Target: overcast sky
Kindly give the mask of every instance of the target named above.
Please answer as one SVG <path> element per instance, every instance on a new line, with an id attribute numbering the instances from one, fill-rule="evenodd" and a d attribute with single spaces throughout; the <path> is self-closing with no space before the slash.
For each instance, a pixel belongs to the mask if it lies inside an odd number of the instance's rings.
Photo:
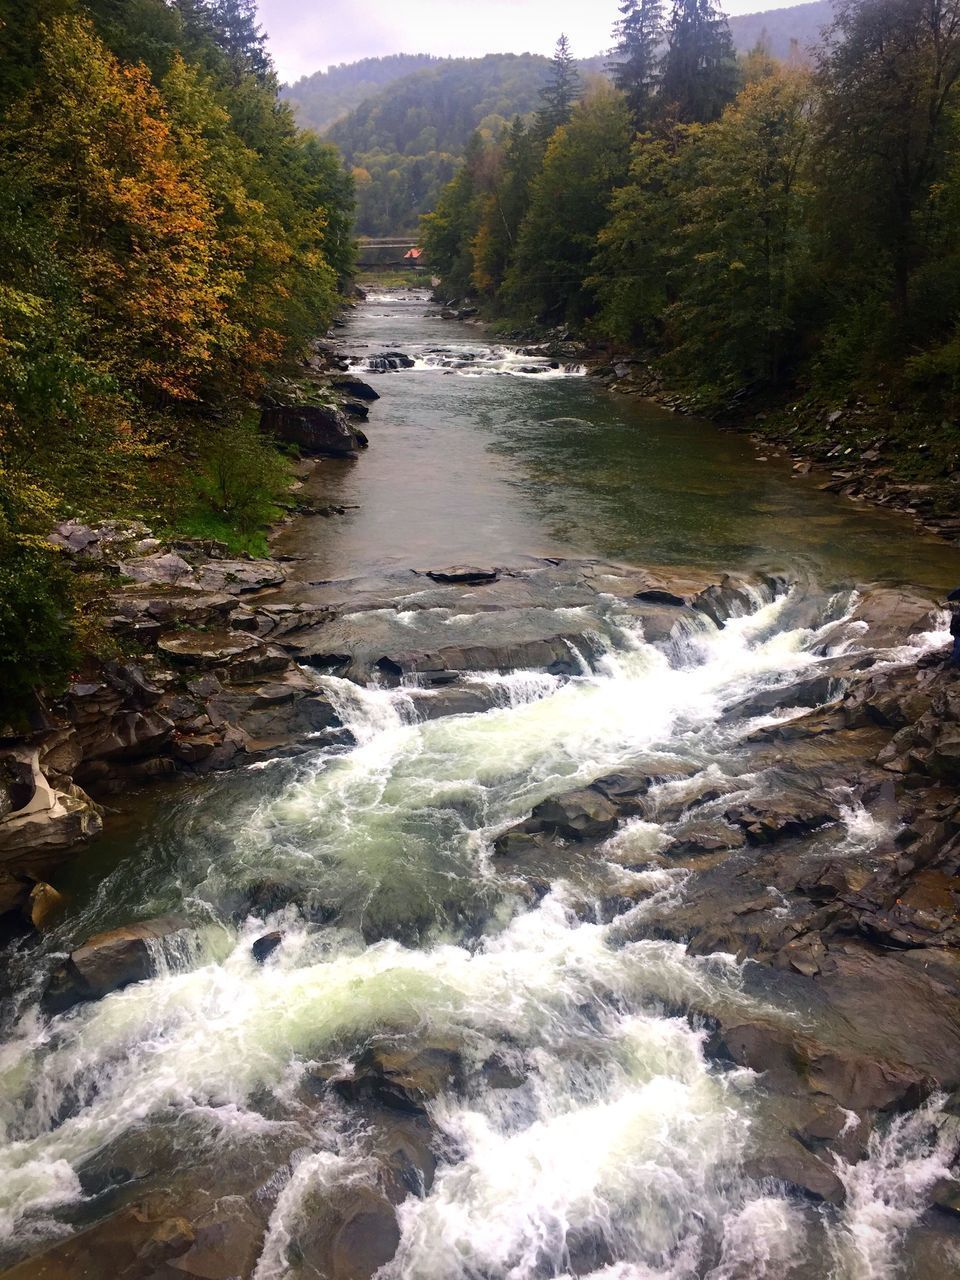
<path id="1" fill-rule="evenodd" d="M 475 57 L 489 52 L 551 52 L 559 32 L 567 32 L 576 56 L 589 57 L 609 48 L 611 31 L 618 14 L 618 0 L 402 0 L 263 0 L 258 0 L 260 14 L 281 79 L 291 80 L 338 63 L 402 52 Z M 781 6 L 789 0 L 728 0 L 724 7 L 728 13 L 747 13 Z"/>

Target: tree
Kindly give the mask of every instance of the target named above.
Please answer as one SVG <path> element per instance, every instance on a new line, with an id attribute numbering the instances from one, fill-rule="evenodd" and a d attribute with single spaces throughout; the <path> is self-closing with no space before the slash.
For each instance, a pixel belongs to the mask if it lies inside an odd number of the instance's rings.
<path id="1" fill-rule="evenodd" d="M 542 150 L 537 140 L 520 117 L 516 117 L 506 142 L 497 147 L 496 163 L 490 168 L 493 178 L 490 190 L 485 199 L 480 225 L 471 247 L 473 259 L 472 282 L 479 292 L 488 296 L 496 305 L 499 301 L 498 295 L 513 259 L 522 223 L 529 206 L 532 182 L 542 160 Z"/>
<path id="2" fill-rule="evenodd" d="M 705 123 L 718 119 L 724 108 L 735 95 L 737 87 L 737 66 L 727 19 L 713 0 L 675 0 L 668 26 L 668 44 L 662 67 L 661 95 L 665 110 L 673 113 L 680 121 Z"/>
<path id="3" fill-rule="evenodd" d="M 811 136 L 812 85 L 808 72 L 784 69 L 746 87 L 718 121 L 697 134 L 695 172 L 683 188 L 676 239 L 675 297 L 666 310 L 670 367 L 684 380 L 723 396 L 746 385 L 776 385 L 782 378 L 798 293 L 808 267 L 809 247 L 807 216 L 812 187 L 807 177 Z"/>
<path id="4" fill-rule="evenodd" d="M 615 29 L 617 39 L 610 65 L 615 84 L 624 94 L 638 128 L 643 128 L 650 124 L 654 115 L 654 106 L 660 82 L 661 48 L 664 36 L 663 0 L 624 0 L 620 5 L 621 19 Z"/>
<path id="5" fill-rule="evenodd" d="M 933 190 L 947 162 L 945 148 L 960 69 L 960 1 L 951 0 L 842 0 L 820 58 L 819 81 L 823 99 L 822 117 L 824 134 L 822 177 L 829 245 L 839 273 L 848 264 L 876 279 L 879 270 L 893 306 L 896 328 L 904 329 L 910 312 L 910 277 L 923 260 L 929 223 L 926 215 Z"/>
<path id="6" fill-rule="evenodd" d="M 580 323 L 596 308 L 593 292 L 587 282 L 598 233 L 605 224 L 614 190 L 624 182 L 628 172 L 632 124 L 624 97 L 605 82 L 601 82 L 573 108 L 569 122 L 555 132 L 548 145 L 542 167 L 531 187 L 530 205 L 519 234 L 514 261 L 503 290 L 510 309 L 523 318 L 557 322 Z"/>
<path id="7" fill-rule="evenodd" d="M 212 23 L 214 41 L 228 56 L 234 64 L 238 78 L 246 71 L 251 72 L 263 84 L 273 78 L 273 65 L 266 47 L 266 36 L 258 22 L 256 0 L 211 0 L 207 7 Z"/>
<path id="8" fill-rule="evenodd" d="M 675 295 L 676 244 L 677 230 L 683 220 L 682 200 L 685 191 L 696 181 L 697 157 L 696 141 L 703 127 L 673 123 L 635 140 L 628 178 L 612 197 L 610 218 L 598 235 L 598 245 L 589 280 L 601 306 L 596 327 L 610 338 L 655 354 L 662 340 L 665 314 Z"/>
<path id="9" fill-rule="evenodd" d="M 575 61 L 570 51 L 569 41 L 565 34 L 561 34 L 557 42 L 550 69 L 549 80 L 540 93 L 541 105 L 537 114 L 538 131 L 543 139 L 548 139 L 555 129 L 567 123 L 570 118 L 573 106 L 580 92 L 580 83 Z"/>
<path id="10" fill-rule="evenodd" d="M 139 394 L 162 399 L 191 399 L 219 339 L 224 317 L 219 263 L 215 245 L 215 213 L 196 169 L 177 154 L 163 102 L 144 69 L 120 66 L 85 19 L 66 17 L 50 23 L 41 51 L 42 72 L 30 93 L 10 111 L 0 131 L 0 174 L 21 185 L 32 208 L 42 212 L 53 232 L 55 253 L 68 271 L 84 304 L 87 325 L 84 343 L 100 369 Z"/>

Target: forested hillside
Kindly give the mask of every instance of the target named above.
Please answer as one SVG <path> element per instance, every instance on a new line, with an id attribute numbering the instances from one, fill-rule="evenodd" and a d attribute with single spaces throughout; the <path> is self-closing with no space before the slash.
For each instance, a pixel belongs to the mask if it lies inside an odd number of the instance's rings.
<path id="1" fill-rule="evenodd" d="M 395 81 L 439 63 L 442 59 L 430 54 L 397 54 L 390 56 L 364 59 L 352 64 L 340 64 L 301 78 L 291 85 L 282 86 L 281 95 L 294 110 L 301 125 L 322 132 Z"/>
<path id="2" fill-rule="evenodd" d="M 920 0 L 906 7 L 893 0 L 841 0 L 827 43 L 812 67 L 780 63 L 761 50 L 737 59 L 722 11 L 702 0 L 678 0 L 666 22 L 659 0 L 624 0 L 614 87 L 592 87 L 567 109 L 552 136 L 519 126 L 499 142 L 475 138 L 468 161 L 424 223 L 425 245 L 447 295 L 477 294 L 488 314 L 515 326 L 568 326 L 641 355 L 667 383 L 712 408 L 746 396 L 773 399 L 806 394 L 815 405 L 851 401 L 898 468 L 929 457 L 948 471 L 960 465 L 960 313 L 960 87 L 960 0 Z M 558 57 L 553 81 L 570 76 Z"/>
<path id="3" fill-rule="evenodd" d="M 451 179 L 462 161 L 472 133 L 493 139 L 503 133 L 515 116 L 533 113 L 549 74 L 549 60 L 537 55 L 494 54 L 478 59 L 452 59 L 403 79 L 366 102 L 330 130 L 328 136 L 338 145 L 354 171 L 357 187 L 359 232 L 374 235 L 416 231 L 419 215 L 433 207 L 443 185 Z M 603 59 L 581 64 L 585 74 L 602 71 Z"/>
<path id="4" fill-rule="evenodd" d="M 0 682 L 7 706 L 40 675 L 51 688 L 73 660 L 75 600 L 45 537 L 55 519 L 73 515 L 145 515 L 155 526 L 217 535 L 242 544 L 270 516 L 272 499 L 287 485 L 287 465 L 260 440 L 248 409 L 272 371 L 299 355 L 308 339 L 329 324 L 337 304 L 338 282 L 351 269 L 351 182 L 334 147 L 297 128 L 291 110 L 277 101 L 277 85 L 250 0 L 141 0 L 133 6 L 111 0 L 0 0 L 0 618 Z"/>

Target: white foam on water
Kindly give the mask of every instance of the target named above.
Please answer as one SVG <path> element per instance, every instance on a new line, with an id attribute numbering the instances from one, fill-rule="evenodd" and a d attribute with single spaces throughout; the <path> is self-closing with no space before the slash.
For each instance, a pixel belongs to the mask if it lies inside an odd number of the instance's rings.
<path id="1" fill-rule="evenodd" d="M 870 1135 L 866 1159 L 852 1165 L 838 1159 L 837 1172 L 845 1187 L 846 1199 L 839 1229 L 829 1236 L 834 1269 L 831 1274 L 839 1280 L 892 1280 L 899 1272 L 898 1250 L 907 1231 L 916 1223 L 926 1204 L 926 1194 L 938 1180 L 951 1176 L 951 1165 L 960 1135 L 956 1118 L 942 1113 L 943 1099 L 938 1097 L 917 1111 L 893 1117 L 885 1129 Z"/>
<path id="2" fill-rule="evenodd" d="M 751 1080 L 709 1066 L 700 1032 L 660 1011 L 690 1001 L 702 1009 L 739 1000 L 739 969 L 729 957 L 692 958 L 679 943 L 629 940 L 630 913 L 607 926 L 578 919 L 575 894 L 560 885 L 535 908 L 511 917 L 504 906 L 480 940 L 437 942 L 415 950 L 389 940 L 366 946 L 355 931 L 311 928 L 285 916 L 283 943 L 265 965 L 254 964 L 249 947 L 266 923 L 255 918 L 205 952 L 167 955 L 156 976 L 49 1022 L 29 1016 L 0 1053 L 0 1231 L 21 1235 L 81 1194 L 76 1170 L 108 1145 L 153 1117 L 192 1116 L 255 1136 L 262 1121 L 253 1101 L 264 1088 L 281 1101 L 294 1089 L 301 1066 L 384 1032 L 452 1035 L 479 1059 L 506 1044 L 524 1055 L 525 1086 L 436 1102 L 434 1117 L 463 1155 L 441 1171 L 431 1196 L 402 1207 L 403 1242 L 393 1271 L 405 1280 L 492 1275 L 531 1280 L 544 1262 L 562 1275 L 568 1231 L 605 1241 L 624 1262 L 597 1274 L 613 1277 L 693 1277 L 709 1233 L 723 1242 L 716 1280 L 786 1271 L 800 1233 L 790 1206 L 745 1183 L 738 1170 L 748 1119 L 739 1097 Z M 546 796 L 584 784 L 654 750 L 706 763 L 718 741 L 734 741 L 737 727 L 718 728 L 724 712 L 758 685 L 816 668 L 810 630 L 782 630 L 786 596 L 717 628 L 708 623 L 688 638 L 691 666 L 679 667 L 627 617 L 597 620 L 607 648 L 593 669 L 565 678 L 526 673 L 476 677 L 497 691 L 499 704 L 487 712 L 418 723 L 408 689 L 360 688 L 331 676 L 321 683 L 358 745 L 344 756 L 317 758 L 247 819 L 219 874 L 282 857 L 306 885 L 324 864 L 344 868 L 351 883 L 456 885 L 484 880 L 492 836 Z M 837 1246 L 843 1266 L 869 1265 L 851 1277 L 884 1280 L 892 1247 L 939 1162 L 907 1119 L 859 1165 L 843 1172 L 850 1200 Z M 279 1278 L 299 1212 L 322 1179 L 355 1176 L 350 1159 L 321 1151 L 300 1164 L 279 1196 L 258 1280 Z M 619 831 L 607 848 L 621 858 L 656 853 L 658 827 L 633 822 Z M 638 871 L 648 902 L 677 892 L 683 880 L 667 869 Z M 866 845 L 881 833 L 851 810 L 847 830 Z"/>
<path id="3" fill-rule="evenodd" d="M 321 1151 L 302 1155 L 295 1165 L 291 1176 L 279 1195 L 270 1219 L 263 1247 L 252 1280 L 283 1280 L 291 1274 L 289 1252 L 306 1223 L 310 1199 L 335 1189 L 343 1189 L 359 1185 L 375 1185 L 376 1169 L 374 1162 L 353 1156 L 345 1156 L 332 1152 Z"/>

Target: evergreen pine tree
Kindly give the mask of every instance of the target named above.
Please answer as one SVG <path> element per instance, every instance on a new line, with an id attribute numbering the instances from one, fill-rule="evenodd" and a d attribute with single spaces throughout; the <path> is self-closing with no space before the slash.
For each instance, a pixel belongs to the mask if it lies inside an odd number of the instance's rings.
<path id="1" fill-rule="evenodd" d="M 267 38 L 258 22 L 256 0 L 214 0 L 208 7 L 214 26 L 213 38 L 235 64 L 240 72 L 251 71 L 262 83 L 273 75 L 273 65 L 266 47 Z"/>
<path id="2" fill-rule="evenodd" d="M 661 47 L 664 37 L 663 0 L 622 0 L 620 7 L 621 19 L 614 30 L 617 40 L 609 66 L 615 83 L 625 95 L 636 124 L 641 128 L 651 122 L 660 79 Z"/>
<path id="3" fill-rule="evenodd" d="M 569 39 L 562 33 L 557 42 L 550 70 L 550 79 L 541 92 L 541 106 L 537 114 L 538 132 L 545 140 L 559 127 L 569 121 L 572 109 L 580 91 L 580 81 L 574 58 L 571 53 Z"/>
<path id="4" fill-rule="evenodd" d="M 668 47 L 663 61 L 661 91 L 663 104 L 679 121 L 705 123 L 718 119 L 724 108 L 737 93 L 737 64 L 730 31 L 725 15 L 713 0 L 675 0 L 668 28 Z"/>

